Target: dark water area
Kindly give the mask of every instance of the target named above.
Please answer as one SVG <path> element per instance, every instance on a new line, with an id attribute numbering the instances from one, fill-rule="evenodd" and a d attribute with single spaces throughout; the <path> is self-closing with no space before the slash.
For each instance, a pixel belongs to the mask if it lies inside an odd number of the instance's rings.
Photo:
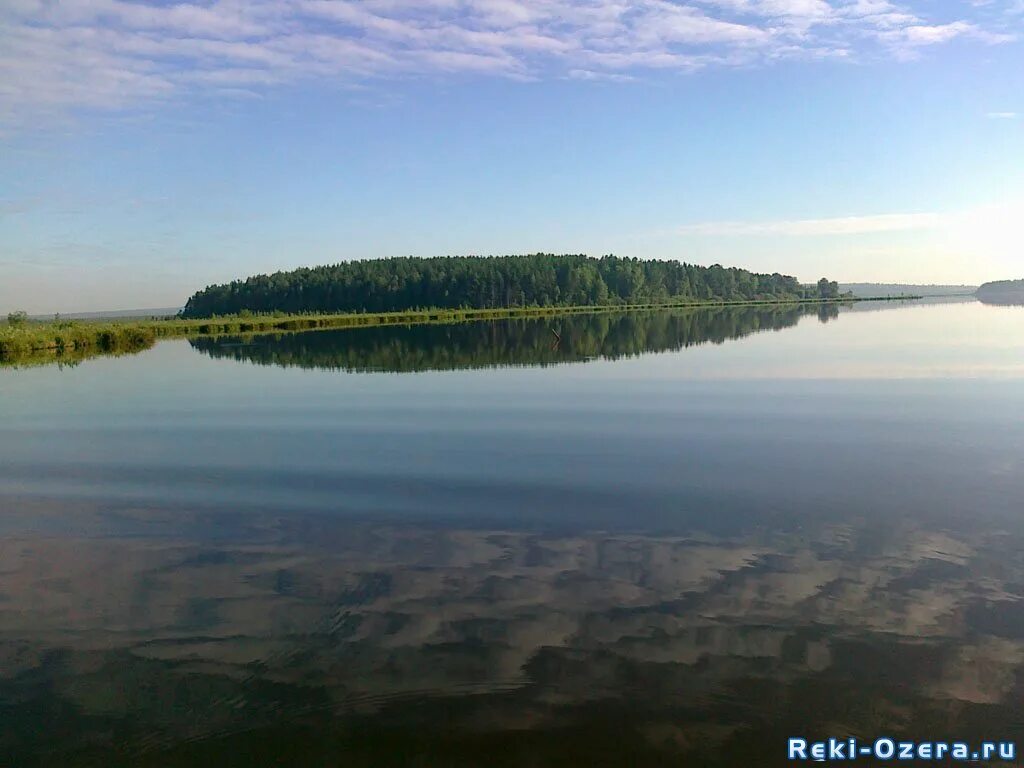
<path id="1" fill-rule="evenodd" d="M 862 308 L 676 311 L 163 342 L 134 357 L 88 359 L 75 367 L 0 370 L 0 766 L 129 766 L 283 765 L 314 766 L 783 765 L 787 736 L 1024 740 L 1024 308 L 953 302 Z"/>

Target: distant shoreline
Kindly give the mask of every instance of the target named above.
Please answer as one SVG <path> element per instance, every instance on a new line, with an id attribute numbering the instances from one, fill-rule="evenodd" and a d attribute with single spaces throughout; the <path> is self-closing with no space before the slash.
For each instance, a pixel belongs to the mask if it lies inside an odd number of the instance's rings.
<path id="1" fill-rule="evenodd" d="M 1008 280 L 996 281 L 984 284 L 977 291 L 978 298 L 985 303 L 1004 305 L 1024 305 L 1024 279 Z"/>
<path id="2" fill-rule="evenodd" d="M 978 286 L 962 284 L 921 284 L 899 283 L 845 282 L 839 281 L 839 290 L 843 293 L 850 293 L 856 297 L 879 297 L 883 296 L 897 298 L 912 296 L 916 298 L 938 298 L 974 296 L 978 290 Z"/>
<path id="3" fill-rule="evenodd" d="M 181 309 L 180 307 L 162 307 L 160 308 L 149 308 L 114 310 L 75 312 L 36 313 L 29 316 L 33 321 L 49 321 L 55 318 L 89 321 L 98 320 L 119 320 L 165 318 L 173 318 L 177 316 Z"/>

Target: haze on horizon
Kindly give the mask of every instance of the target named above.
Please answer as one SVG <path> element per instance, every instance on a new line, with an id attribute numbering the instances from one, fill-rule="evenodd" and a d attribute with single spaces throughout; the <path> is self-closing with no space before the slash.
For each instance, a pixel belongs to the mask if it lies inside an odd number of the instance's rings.
<path id="1" fill-rule="evenodd" d="M 36 313 L 178 306 L 197 288 L 259 272 L 381 256 L 566 252 L 678 259 L 852 282 L 973 284 L 1024 275 L 1024 3 L 1019 0 L 715 0 L 612 2 L 608 0 L 271 0 L 162 4 L 125 0 L 11 0 L 0 9 L 0 309 Z"/>

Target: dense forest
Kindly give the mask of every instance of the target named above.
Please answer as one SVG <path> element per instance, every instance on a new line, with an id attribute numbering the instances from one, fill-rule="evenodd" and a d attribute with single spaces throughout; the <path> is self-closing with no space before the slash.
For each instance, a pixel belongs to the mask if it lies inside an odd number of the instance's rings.
<path id="1" fill-rule="evenodd" d="M 190 338 L 191 347 L 210 356 L 267 365 L 361 372 L 400 372 L 522 366 L 537 366 L 627 357 L 648 353 L 677 350 L 706 343 L 720 344 L 755 333 L 792 327 L 804 316 L 815 315 L 824 323 L 838 316 L 839 309 L 835 304 L 723 307 L 689 310 L 602 313 L 544 318 L 397 327 L 379 326 L 357 329 L 251 337 L 233 336 Z"/>
<path id="2" fill-rule="evenodd" d="M 676 300 L 711 301 L 778 300 L 839 297 L 838 285 L 823 278 L 813 289 L 802 286 L 794 277 L 777 274 L 760 274 L 737 268 L 695 266 L 677 261 L 642 260 L 612 256 L 594 258 L 583 255 L 536 254 L 504 257 L 409 257 L 356 261 L 258 276 L 209 287 L 191 296 L 181 314 L 188 319 L 243 313 L 309 313 L 386 312 L 425 308 L 443 309 L 626 304 Z"/>

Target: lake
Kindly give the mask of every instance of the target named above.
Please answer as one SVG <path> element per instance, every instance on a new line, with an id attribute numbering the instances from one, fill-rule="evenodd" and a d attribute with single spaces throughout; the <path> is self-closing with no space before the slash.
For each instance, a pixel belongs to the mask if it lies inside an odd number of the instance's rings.
<path id="1" fill-rule="evenodd" d="M 1024 308 L 955 302 L 684 310 L 161 342 L 138 355 L 0 371 L 0 765 L 296 765 L 313 766 L 784 765 L 787 736 L 1024 739 Z"/>

